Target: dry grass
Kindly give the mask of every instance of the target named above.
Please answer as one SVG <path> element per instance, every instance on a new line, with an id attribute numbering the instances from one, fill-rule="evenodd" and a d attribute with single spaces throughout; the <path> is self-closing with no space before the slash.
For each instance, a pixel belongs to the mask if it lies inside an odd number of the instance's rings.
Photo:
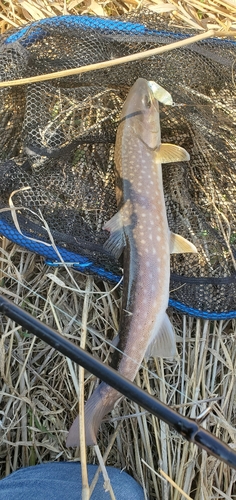
<path id="1" fill-rule="evenodd" d="M 52 0 L 0 0 L 0 28 L 2 33 L 7 29 L 21 25 L 47 17 L 71 14 L 90 14 L 102 16 L 122 15 L 136 9 L 144 7 L 168 17 L 172 23 L 193 27 L 197 29 L 220 29 L 224 31 L 232 31 L 236 30 L 236 4 L 235 0 L 163 0 L 113 0 L 109 1 L 95 0 L 63 0 L 54 1 Z"/>
<path id="2" fill-rule="evenodd" d="M 66 431 L 77 411 L 79 388 L 79 367 L 39 340 L 25 332 L 14 322 L 4 319 L 2 325 L 0 370 L 3 383 L 1 394 L 1 474 L 5 475 L 19 467 L 57 459 L 70 460 L 77 457 L 77 453 L 65 448 Z M 103 456 L 109 448 L 107 464 L 126 469 L 144 485 L 150 498 L 179 500 L 185 497 L 176 488 L 180 488 L 192 499 L 220 498 L 219 490 L 228 496 L 222 498 L 233 498 L 235 472 L 229 468 L 185 441 L 168 427 L 130 401 L 124 400 L 102 426 L 99 436 L 99 446 Z M 151 360 L 148 364 L 144 363 L 135 382 L 185 415 L 195 418 L 209 407 L 209 413 L 202 425 L 236 449 L 236 432 L 233 426 L 235 407 L 235 325 L 230 322 L 206 322 L 173 314 L 172 319 L 177 334 L 179 357 L 175 361 Z M 61 332 L 69 339 L 81 342 L 81 322 L 87 325 L 87 348 L 106 363 L 109 355 L 109 343 L 117 331 L 119 320 L 120 294 L 118 289 L 107 294 L 110 288 L 107 284 L 96 284 L 93 279 L 76 273 L 70 277 L 65 269 L 53 270 L 44 265 L 43 259 L 19 248 L 3 238 L 1 257 L 1 291 L 34 316 Z M 85 373 L 85 398 L 93 391 L 96 381 L 91 374 Z M 172 485 L 159 473 L 159 467 L 177 486 Z M 94 451 L 89 449 L 88 463 L 94 461 Z M 77 290 L 73 278 L 75 278 L 79 288 L 88 295 Z M 63 282 L 64 286 L 57 285 L 58 278 Z"/>
<path id="3" fill-rule="evenodd" d="M 0 393 L 1 411 L 1 445 L 0 452 L 1 476 L 7 475 L 18 467 L 54 460 L 70 460 L 78 457 L 78 453 L 65 448 L 65 437 L 70 424 L 77 412 L 78 398 L 81 393 L 79 386 L 79 367 L 39 340 L 33 337 L 12 321 L 2 317 L 0 347 L 0 368 L 3 388 Z M 180 500 L 187 498 L 198 500 L 236 498 L 235 483 L 235 472 L 228 467 L 184 440 L 167 426 L 128 400 L 123 400 L 102 426 L 99 436 L 99 446 L 107 464 L 126 469 L 145 487 L 147 494 L 151 499 Z M 143 365 L 136 379 L 136 383 L 185 415 L 196 418 L 209 407 L 209 412 L 202 425 L 236 449 L 235 412 L 235 344 L 236 322 L 208 322 L 180 316 L 176 313 L 171 313 L 177 336 L 179 357 L 173 361 L 154 359 Z M 45 265 L 42 258 L 24 250 L 2 238 L 0 242 L 0 291 L 40 320 L 55 328 L 68 338 L 80 343 L 82 334 L 87 330 L 86 348 L 107 363 L 110 351 L 109 343 L 117 332 L 119 321 L 120 295 L 119 289 L 112 291 L 108 285 L 62 268 L 54 270 Z M 159 1 L 140 2 L 135 0 L 103 2 L 94 0 L 65 2 L 35 1 L 0 1 L 0 23 L 1 31 L 44 17 L 72 13 L 92 13 L 102 15 L 121 14 L 144 4 L 150 8 L 162 12 L 172 23 L 186 25 L 201 29 L 220 29 L 232 31 L 236 29 L 236 5 L 234 1 L 207 0 L 201 3 L 196 0 L 163 2 Z M 84 392 L 86 400 L 94 388 L 97 380 L 90 374 L 85 372 Z M 88 462 L 95 461 L 94 450 L 89 449 Z"/>

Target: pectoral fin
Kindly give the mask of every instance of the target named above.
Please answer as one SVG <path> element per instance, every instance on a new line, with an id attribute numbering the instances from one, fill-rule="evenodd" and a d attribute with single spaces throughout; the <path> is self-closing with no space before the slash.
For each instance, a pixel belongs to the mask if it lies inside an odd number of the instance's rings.
<path id="1" fill-rule="evenodd" d="M 165 143 L 167 144 L 161 144 L 158 150 L 155 154 L 155 158 L 157 163 L 162 163 L 162 164 L 175 162 L 182 161 L 188 161 L 190 160 L 190 156 L 188 152 L 183 148 L 179 146 L 171 144 Z"/>
<path id="2" fill-rule="evenodd" d="M 105 224 L 103 228 L 109 231 L 110 235 L 106 242 L 105 242 L 103 246 L 105 250 L 109 252 L 117 259 L 119 258 L 123 250 L 125 245 L 125 241 L 123 227 L 122 214 L 120 210 L 108 221 Z"/>
<path id="3" fill-rule="evenodd" d="M 155 325 L 152 337 L 149 345 L 145 354 L 145 359 L 148 359 L 150 357 L 173 357 L 177 354 L 176 345 L 175 335 L 174 330 L 170 321 L 166 313 L 163 322 L 160 327 L 160 324 Z"/>
<path id="4" fill-rule="evenodd" d="M 197 249 L 194 244 L 193 244 L 186 239 L 179 235 L 172 232 L 170 234 L 170 254 L 177 253 L 197 253 Z"/>

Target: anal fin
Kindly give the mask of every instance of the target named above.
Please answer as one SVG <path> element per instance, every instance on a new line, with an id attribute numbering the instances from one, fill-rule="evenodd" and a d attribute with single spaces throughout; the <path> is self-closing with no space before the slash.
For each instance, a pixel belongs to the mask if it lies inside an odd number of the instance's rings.
<path id="1" fill-rule="evenodd" d="M 165 312 L 164 320 L 159 328 L 155 325 L 154 331 L 149 345 L 145 354 L 145 359 L 148 359 L 150 357 L 161 357 L 165 358 L 174 357 L 177 353 L 176 346 L 176 342 L 174 330 L 169 318 Z"/>

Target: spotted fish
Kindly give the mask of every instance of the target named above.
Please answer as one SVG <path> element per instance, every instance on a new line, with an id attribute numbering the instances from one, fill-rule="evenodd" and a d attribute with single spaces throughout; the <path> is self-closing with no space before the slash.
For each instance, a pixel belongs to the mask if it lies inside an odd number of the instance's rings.
<path id="1" fill-rule="evenodd" d="M 117 133 L 115 149 L 115 161 L 117 180 L 117 188 L 116 192 L 118 211 L 104 226 L 111 233 L 104 247 L 118 258 L 124 250 L 124 274 L 122 308 L 120 324 L 118 350 L 113 353 L 112 366 L 128 379 L 133 381 L 144 357 L 149 355 L 171 357 L 176 354 L 175 334 L 166 312 L 169 295 L 170 261 L 170 253 L 197 252 L 195 246 L 180 236 L 170 232 L 167 221 L 162 180 L 162 163 L 189 160 L 189 154 L 181 147 L 169 144 L 161 144 L 161 137 L 158 101 L 167 104 L 172 104 L 172 99 L 169 93 L 155 83 L 139 78 L 129 92 L 122 111 Z M 85 433 L 87 445 L 94 445 L 99 427 L 104 416 L 113 409 L 116 402 L 121 398 L 121 394 L 102 381 L 85 404 Z M 67 446 L 79 446 L 79 417 L 77 417 L 70 430 L 67 440 Z"/>

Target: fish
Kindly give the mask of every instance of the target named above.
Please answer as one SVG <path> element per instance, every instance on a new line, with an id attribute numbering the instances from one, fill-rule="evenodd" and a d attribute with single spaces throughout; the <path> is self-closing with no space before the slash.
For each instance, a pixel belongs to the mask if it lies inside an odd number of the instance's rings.
<path id="1" fill-rule="evenodd" d="M 139 77 L 130 90 L 122 109 L 117 131 L 115 147 L 116 195 L 118 211 L 103 227 L 110 233 L 104 246 L 117 260 L 124 251 L 123 287 L 122 306 L 117 349 L 112 356 L 111 366 L 128 379 L 133 381 L 144 358 L 149 356 L 172 357 L 176 355 L 175 333 L 166 312 L 169 296 L 170 266 L 170 253 L 198 252 L 196 248 L 190 241 L 169 231 L 164 198 L 162 176 L 162 163 L 189 161 L 190 157 L 184 148 L 171 144 L 161 144 L 159 102 L 169 105 L 173 104 L 171 95 L 156 83 Z M 102 381 L 85 404 L 85 439 L 87 445 L 97 445 L 97 434 L 103 418 L 111 411 L 123 395 Z M 69 447 L 79 446 L 79 417 L 77 417 L 71 427 L 65 444 Z"/>

